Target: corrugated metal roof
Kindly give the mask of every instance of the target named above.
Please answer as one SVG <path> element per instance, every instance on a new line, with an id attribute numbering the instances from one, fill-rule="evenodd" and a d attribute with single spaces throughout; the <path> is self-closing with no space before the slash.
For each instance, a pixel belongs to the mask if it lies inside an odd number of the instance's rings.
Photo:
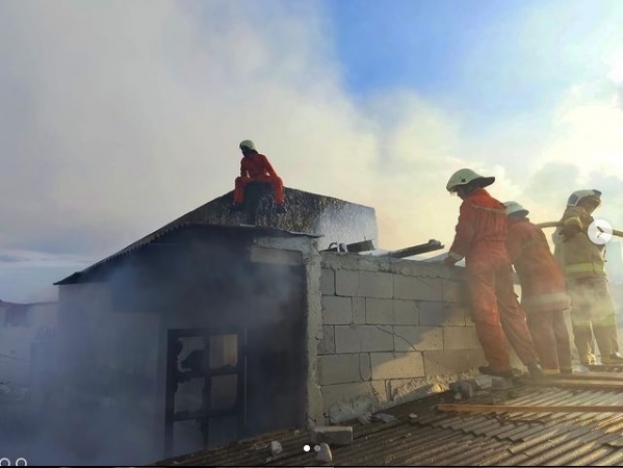
<path id="1" fill-rule="evenodd" d="M 148 245 L 154 244 L 173 233 L 186 229 L 203 229 L 207 231 L 240 232 L 252 232 L 256 234 L 271 237 L 290 237 L 301 236 L 313 238 L 318 238 L 323 236 L 318 234 L 303 233 L 288 231 L 275 228 L 242 224 L 238 225 L 224 225 L 197 223 L 181 223 L 169 228 L 159 230 L 137 241 L 116 253 L 94 264 L 79 272 L 74 273 L 68 277 L 53 284 L 59 285 L 76 282 L 81 275 L 92 272 L 103 265 L 132 253 Z"/>
<path id="2" fill-rule="evenodd" d="M 391 423 L 353 424 L 354 441 L 350 446 L 332 447 L 335 466 L 525 466 L 623 466 L 623 413 L 535 413 L 489 414 L 447 413 L 436 412 L 433 407 L 440 397 L 432 397 L 403 405 L 384 412 L 395 415 L 397 421 Z M 211 466 L 318 466 L 314 452 L 306 453 L 302 448 L 307 444 L 312 446 L 309 432 L 284 431 L 236 443 L 230 446 L 161 462 L 154 465 Z M 623 388 L 618 390 L 587 389 L 583 390 L 524 386 L 508 391 L 491 393 L 474 398 L 470 403 L 492 403 L 501 401 L 505 404 L 529 406 L 542 405 L 558 406 L 567 405 L 623 405 Z M 275 459 L 270 459 L 270 443 L 274 439 L 282 444 L 284 452 Z M 409 418 L 410 412 L 420 416 L 412 422 Z"/>

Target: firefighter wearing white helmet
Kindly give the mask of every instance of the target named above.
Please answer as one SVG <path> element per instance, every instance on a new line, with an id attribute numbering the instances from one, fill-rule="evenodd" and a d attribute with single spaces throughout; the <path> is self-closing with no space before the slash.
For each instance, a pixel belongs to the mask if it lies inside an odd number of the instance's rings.
<path id="1" fill-rule="evenodd" d="M 566 291 L 564 275 L 551 252 L 544 232 L 527 217 L 529 211 L 516 201 L 504 203 L 508 220 L 508 233 L 506 244 L 508 253 L 517 273 L 521 287 L 521 304 L 526 313 L 528 325 L 545 374 L 572 373 L 572 366 L 570 338 L 567 329 L 564 312 L 570 308 L 570 301 Z"/>
<path id="2" fill-rule="evenodd" d="M 256 148 L 254 142 L 251 140 L 244 140 L 239 144 L 239 148 L 242 150 L 246 149 L 249 150 L 256 151 Z"/>
<path id="3" fill-rule="evenodd" d="M 252 140 L 244 140 L 239 143 L 239 147 L 243 155 L 240 165 L 240 176 L 235 179 L 235 184 L 233 200 L 232 211 L 242 211 L 244 208 L 244 202 L 246 189 L 249 184 L 254 183 L 265 184 L 271 187 L 276 205 L 276 212 L 281 213 L 286 213 L 285 202 L 285 191 L 282 180 L 278 175 L 266 156 L 258 152 L 254 143 Z"/>
<path id="4" fill-rule="evenodd" d="M 511 377 L 512 373 L 506 338 L 510 341 L 518 356 L 533 376 L 540 377 L 542 373 L 535 347 L 526 322 L 526 316 L 515 295 L 512 266 L 506 249 L 507 221 L 504 205 L 489 194 L 484 188 L 492 184 L 496 178 L 483 176 L 470 169 L 461 169 L 451 176 L 446 186 L 447 191 L 458 195 L 462 200 L 456 234 L 445 263 L 451 265 L 464 258 L 468 274 L 466 278 L 471 303 L 472 317 L 475 323 L 478 337 L 489 365 L 479 369 L 482 373 L 496 376 Z"/>
<path id="5" fill-rule="evenodd" d="M 513 201 L 505 202 L 504 204 L 506 211 L 507 216 L 511 216 L 524 217 L 528 215 L 530 212 L 517 202 Z"/>
<path id="6" fill-rule="evenodd" d="M 571 316 L 574 339 L 582 364 L 591 365 L 596 363 L 593 342 L 593 335 L 599 349 L 602 364 L 623 364 L 623 357 L 619 353 L 619 349 L 615 307 L 609 290 L 605 265 L 605 247 L 592 242 L 588 235 L 589 226 L 595 221 L 592 214 L 602 203 L 600 190 L 585 189 L 572 192 L 567 201 L 567 207 L 561 220 L 561 227 L 558 231 L 557 253 L 567 281 L 567 288 L 572 300 Z"/>
<path id="7" fill-rule="evenodd" d="M 478 188 L 478 187 L 483 188 L 493 184 L 495 177 L 485 177 L 480 175 L 471 169 L 465 168 L 457 171 L 451 176 L 446 186 L 447 191 L 454 193 L 458 193 L 457 190 L 463 190 L 469 187 Z"/>

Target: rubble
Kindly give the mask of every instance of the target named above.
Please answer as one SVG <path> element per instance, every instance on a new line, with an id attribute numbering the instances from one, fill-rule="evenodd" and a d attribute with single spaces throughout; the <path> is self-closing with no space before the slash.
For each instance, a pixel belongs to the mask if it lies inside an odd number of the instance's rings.
<path id="1" fill-rule="evenodd" d="M 397 420 L 394 416 L 388 414 L 380 413 L 379 413 L 372 416 L 373 420 L 380 421 L 387 423 L 393 422 Z"/>
<path id="2" fill-rule="evenodd" d="M 371 424 L 372 415 L 368 412 L 358 417 L 358 421 L 363 425 L 367 425 Z"/>
<path id="3" fill-rule="evenodd" d="M 353 442 L 353 430 L 351 426 L 318 426 L 313 428 L 311 436 L 312 436 L 312 442 L 316 444 L 329 443 L 333 445 L 347 445 Z"/>
<path id="4" fill-rule="evenodd" d="M 317 460 L 322 463 L 326 463 L 328 464 L 333 462 L 333 456 L 330 447 L 327 443 L 321 443 L 320 445 L 320 449 L 317 454 L 316 459 Z"/>
<path id="5" fill-rule="evenodd" d="M 455 392 L 455 397 L 454 395 L 455 400 L 470 399 L 474 396 L 475 389 L 474 388 L 476 383 L 468 381 L 461 381 L 450 384 L 450 389 Z"/>
<path id="6" fill-rule="evenodd" d="M 492 377 L 487 375 L 477 375 L 473 380 L 478 389 L 484 390 L 492 387 Z"/>
<path id="7" fill-rule="evenodd" d="M 282 453 L 283 452 L 283 448 L 281 444 L 277 441 L 272 441 L 271 444 L 271 453 L 273 457 Z"/>

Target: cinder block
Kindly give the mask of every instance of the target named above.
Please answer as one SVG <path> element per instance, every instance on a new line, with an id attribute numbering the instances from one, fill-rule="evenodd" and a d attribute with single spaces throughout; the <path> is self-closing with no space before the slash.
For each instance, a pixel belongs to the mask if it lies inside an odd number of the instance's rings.
<path id="1" fill-rule="evenodd" d="M 422 278 L 398 275 L 393 276 L 394 299 L 400 299 L 424 301 L 443 301 L 443 280 L 435 278 Z"/>
<path id="2" fill-rule="evenodd" d="M 419 352 L 409 352 L 407 353 L 371 353 L 372 376 L 373 380 L 392 379 L 406 379 L 425 376 L 422 354 Z"/>
<path id="3" fill-rule="evenodd" d="M 435 302 L 426 301 L 418 303 L 419 309 L 419 324 L 422 326 L 439 327 L 443 325 L 444 321 L 444 304 L 441 302 Z"/>
<path id="4" fill-rule="evenodd" d="M 335 282 L 336 294 L 339 296 L 347 296 L 349 297 L 356 296 L 359 289 L 359 271 L 345 270 L 337 270 L 335 274 Z"/>
<path id="5" fill-rule="evenodd" d="M 458 326 L 462 327 L 466 326 L 466 312 L 465 308 L 461 305 L 453 303 L 446 303 L 444 309 L 445 320 L 444 321 L 443 326 Z"/>
<path id="6" fill-rule="evenodd" d="M 366 324 L 374 324 L 391 325 L 394 321 L 394 301 L 391 299 L 384 299 L 366 298 Z"/>
<path id="7" fill-rule="evenodd" d="M 477 336 L 475 328 L 471 327 L 443 327 L 443 336 L 444 350 L 458 350 L 479 349 L 481 346 Z"/>
<path id="8" fill-rule="evenodd" d="M 368 325 L 362 325 L 360 326 L 353 325 L 349 326 L 335 326 L 336 351 L 338 354 L 380 351 L 393 351 L 394 347 L 394 341 L 391 327 Z"/>
<path id="9" fill-rule="evenodd" d="M 471 327 L 475 327 L 475 323 L 473 320 L 471 310 L 469 307 L 466 307 L 465 310 L 465 316 L 466 326 Z"/>
<path id="10" fill-rule="evenodd" d="M 378 272 L 360 271 L 359 288 L 356 296 L 375 298 L 393 298 L 393 286 L 392 275 L 389 273 Z"/>
<path id="11" fill-rule="evenodd" d="M 469 371 L 473 367 L 471 367 L 468 353 L 464 351 L 425 351 L 423 354 L 424 366 L 427 377 L 446 375 L 454 375 Z"/>
<path id="12" fill-rule="evenodd" d="M 335 341 L 335 333 L 334 326 L 323 326 L 323 337 L 320 341 L 318 345 L 318 354 L 321 355 L 336 354 Z"/>
<path id="13" fill-rule="evenodd" d="M 329 296 L 335 295 L 335 272 L 333 269 L 323 268 L 321 270 L 320 284 L 321 294 Z"/>
<path id="14" fill-rule="evenodd" d="M 428 262 L 424 263 L 420 262 L 416 262 L 409 260 L 395 260 L 392 264 L 392 272 L 402 275 L 426 278 L 434 278 L 447 279 L 450 277 L 449 270 L 446 265 Z"/>
<path id="15" fill-rule="evenodd" d="M 328 411 L 332 406 L 352 401 L 362 397 L 373 396 L 373 394 L 370 382 L 357 382 L 359 383 L 340 384 L 330 385 L 321 387 L 321 391 L 323 398 L 325 412 Z"/>
<path id="16" fill-rule="evenodd" d="M 327 443 L 331 446 L 336 445 L 347 445 L 353 442 L 353 428 L 350 426 L 317 426 L 312 429 L 311 439 L 313 444 Z"/>
<path id="17" fill-rule="evenodd" d="M 438 350 L 443 350 L 443 337 L 442 328 L 438 327 L 406 326 L 394 326 L 394 343 L 396 351 L 415 351 Z"/>
<path id="18" fill-rule="evenodd" d="M 417 304 L 415 301 L 399 300 L 394 300 L 394 325 L 419 325 L 419 309 Z"/>
<path id="19" fill-rule="evenodd" d="M 323 324 L 328 325 L 333 325 L 350 324 L 352 321 L 352 307 L 351 298 L 347 297 L 331 296 L 322 296 L 322 308 Z"/>
<path id="20" fill-rule="evenodd" d="M 360 376 L 362 381 L 371 381 L 371 369 L 370 354 L 360 354 Z"/>
<path id="21" fill-rule="evenodd" d="M 318 356 L 318 372 L 320 385 L 328 385 L 344 383 L 354 383 L 362 381 L 360 369 L 360 358 L 358 354 L 343 354 L 339 355 Z"/>
<path id="22" fill-rule="evenodd" d="M 337 271 L 342 269 L 347 270 L 358 271 L 361 256 L 357 254 L 349 254 L 345 255 L 334 252 L 323 251 L 325 252 L 321 252 L 322 259 L 321 266 L 324 268 L 331 268 Z"/>
<path id="23" fill-rule="evenodd" d="M 353 324 L 365 324 L 366 318 L 366 298 L 362 297 L 352 297 L 353 315 Z"/>
<path id="24" fill-rule="evenodd" d="M 419 303 L 420 313 L 420 325 L 427 326 L 465 326 L 465 313 L 463 308 L 459 305 L 449 303 L 437 302 L 431 302 L 427 301 Z"/>
<path id="25" fill-rule="evenodd" d="M 467 295 L 466 286 L 464 282 L 453 281 L 449 280 L 443 280 L 443 300 L 446 302 L 462 303 L 466 303 L 468 298 Z"/>

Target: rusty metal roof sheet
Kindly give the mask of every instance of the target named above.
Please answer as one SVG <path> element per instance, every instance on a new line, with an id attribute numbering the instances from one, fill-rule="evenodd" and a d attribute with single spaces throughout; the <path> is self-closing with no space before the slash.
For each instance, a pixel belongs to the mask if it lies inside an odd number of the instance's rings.
<path id="1" fill-rule="evenodd" d="M 385 412 L 394 415 L 398 420 L 390 423 L 354 424 L 354 441 L 350 446 L 332 447 L 335 466 L 517 466 L 612 466 L 623 465 L 623 413 L 533 413 L 481 414 L 436 412 L 432 407 L 440 400 L 438 396 L 399 406 Z M 175 464 L 185 466 L 318 466 L 314 452 L 306 453 L 302 447 L 312 445 L 309 432 L 283 431 L 236 443 L 223 448 L 198 453 L 176 459 Z M 501 393 L 492 393 L 474 398 L 473 402 L 490 403 L 501 400 L 510 405 L 534 406 L 593 405 L 623 405 L 623 389 L 574 389 L 524 386 Z M 280 441 L 285 451 L 275 459 L 270 459 L 270 443 L 273 439 Z M 169 460 L 154 465 L 171 465 L 175 461 Z M 418 418 L 410 422 L 410 413 L 418 414 Z"/>

